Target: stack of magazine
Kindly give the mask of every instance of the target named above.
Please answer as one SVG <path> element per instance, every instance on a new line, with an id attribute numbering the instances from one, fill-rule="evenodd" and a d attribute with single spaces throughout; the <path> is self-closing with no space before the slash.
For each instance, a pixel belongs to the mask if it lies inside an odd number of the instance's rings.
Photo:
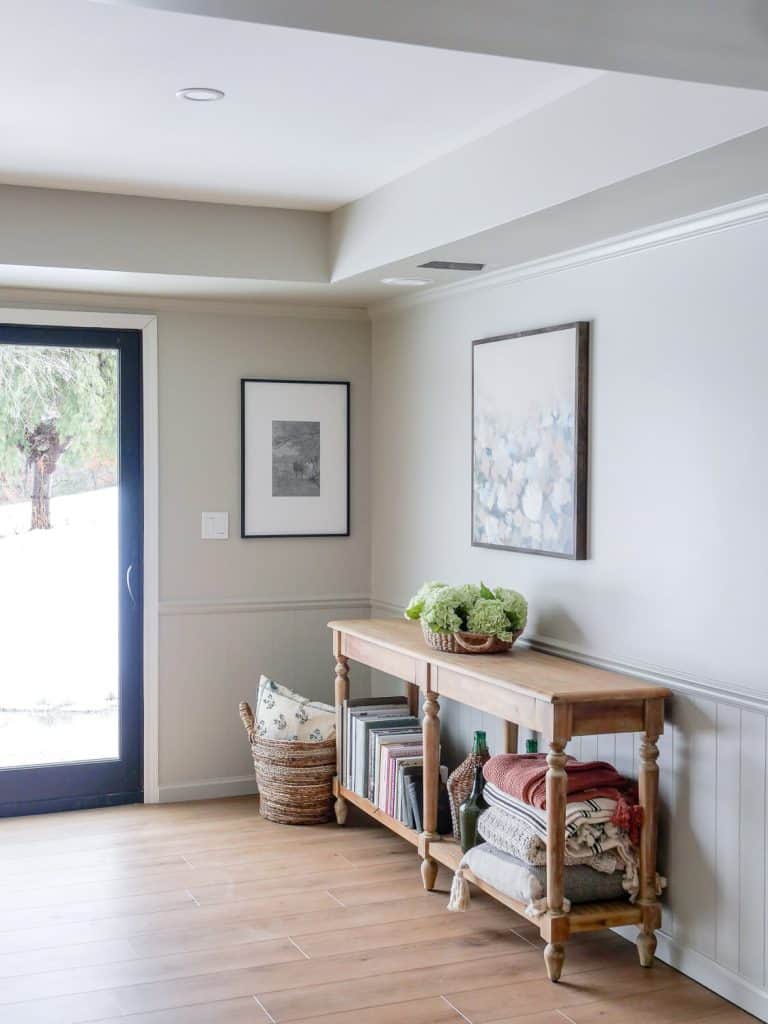
<path id="1" fill-rule="evenodd" d="M 418 716 L 409 714 L 406 697 L 353 698 L 344 702 L 342 728 L 342 784 L 348 789 L 367 799 L 387 814 L 411 828 L 422 831 L 423 799 L 422 795 L 423 749 L 421 725 Z"/>

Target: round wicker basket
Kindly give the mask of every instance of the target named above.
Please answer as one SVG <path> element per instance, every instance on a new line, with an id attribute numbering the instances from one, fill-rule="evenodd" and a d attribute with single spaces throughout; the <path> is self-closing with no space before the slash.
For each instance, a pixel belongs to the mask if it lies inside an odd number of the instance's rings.
<path id="1" fill-rule="evenodd" d="M 249 737 L 260 798 L 259 805 L 261 815 L 268 820 L 282 824 L 297 825 L 318 824 L 332 819 L 332 780 L 336 772 L 336 739 L 319 742 L 277 741 L 260 738 L 255 730 L 255 719 L 249 703 L 243 702 L 239 706 L 240 716 Z"/>
<path id="2" fill-rule="evenodd" d="M 422 631 L 426 642 L 431 648 L 445 653 L 466 654 L 479 654 L 500 653 L 508 651 L 516 640 L 522 635 L 522 630 L 516 631 L 511 641 L 505 641 L 488 634 L 474 633 L 463 631 L 458 631 L 451 633 L 437 633 L 430 630 L 421 619 Z"/>

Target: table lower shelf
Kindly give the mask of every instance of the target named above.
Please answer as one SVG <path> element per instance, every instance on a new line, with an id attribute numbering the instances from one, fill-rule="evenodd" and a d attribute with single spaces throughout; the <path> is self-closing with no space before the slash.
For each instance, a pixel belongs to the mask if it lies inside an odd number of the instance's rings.
<path id="1" fill-rule="evenodd" d="M 643 919 L 643 908 L 624 900 L 575 904 L 568 913 L 559 915 L 544 914 L 532 922 L 539 926 L 542 937 L 551 942 L 572 933 L 597 930 L 631 924 L 640 924 Z M 457 869 L 462 857 L 461 846 L 452 836 L 444 836 L 437 839 L 428 839 L 378 808 L 367 799 L 339 784 L 338 780 L 334 779 L 333 792 L 418 848 L 420 852 L 452 871 Z M 525 904 L 510 898 L 464 868 L 464 877 L 479 889 L 513 911 L 531 921 L 525 913 Z"/>

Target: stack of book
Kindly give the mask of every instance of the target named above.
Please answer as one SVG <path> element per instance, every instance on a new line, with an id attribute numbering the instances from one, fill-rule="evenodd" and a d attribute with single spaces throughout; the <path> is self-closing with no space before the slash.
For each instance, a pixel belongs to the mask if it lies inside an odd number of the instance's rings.
<path id="1" fill-rule="evenodd" d="M 422 795 L 423 749 L 421 725 L 418 716 L 409 714 L 406 697 L 353 698 L 343 703 L 342 736 L 336 739 L 342 743 L 342 784 L 348 789 L 367 799 L 378 808 L 409 827 L 421 832 L 423 808 Z"/>

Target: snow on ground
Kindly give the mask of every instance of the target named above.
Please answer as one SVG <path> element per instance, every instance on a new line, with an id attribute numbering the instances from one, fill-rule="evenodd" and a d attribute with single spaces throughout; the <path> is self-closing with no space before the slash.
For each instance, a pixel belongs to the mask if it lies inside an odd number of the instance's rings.
<path id="1" fill-rule="evenodd" d="M 118 635 L 117 488 L 105 489 L 55 498 L 51 502 L 52 530 L 29 532 L 30 504 L 0 506 L 0 766 L 117 756 Z"/>

